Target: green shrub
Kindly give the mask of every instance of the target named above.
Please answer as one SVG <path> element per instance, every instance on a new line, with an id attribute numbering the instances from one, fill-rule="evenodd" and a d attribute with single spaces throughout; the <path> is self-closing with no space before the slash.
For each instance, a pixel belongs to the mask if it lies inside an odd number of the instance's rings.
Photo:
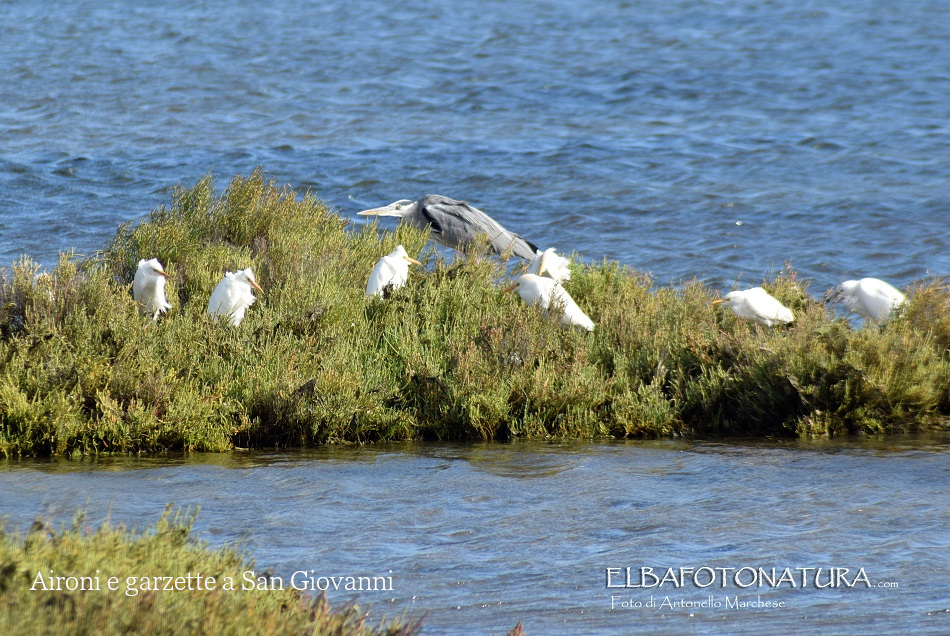
<path id="1" fill-rule="evenodd" d="M 386 231 L 374 223 L 353 228 L 315 197 L 276 185 L 259 172 L 235 178 L 220 196 L 210 176 L 174 194 L 170 207 L 155 210 L 138 223 L 122 225 L 108 248 L 85 261 L 68 254 L 47 274 L 27 259 L 16 262 L 0 279 L 0 449 L 6 456 L 183 450 L 222 451 L 234 447 L 291 446 L 384 440 L 697 435 L 820 435 L 921 430 L 945 426 L 950 405 L 950 288 L 939 280 L 920 283 L 911 290 L 907 304 L 888 323 L 855 327 L 812 298 L 790 268 L 761 283 L 797 314 L 794 324 L 770 329 L 751 324 L 710 304 L 719 294 L 696 280 L 677 287 L 657 286 L 648 276 L 612 262 L 575 265 L 567 289 L 597 324 L 593 333 L 564 328 L 503 290 L 507 264 L 485 257 L 483 246 L 449 263 L 427 243 L 427 233 L 402 225 Z M 264 290 L 239 327 L 205 316 L 208 297 L 225 272 L 252 266 Z M 129 288 L 138 260 L 158 257 L 171 277 L 166 289 L 172 308 L 157 321 L 139 315 Z M 385 299 L 364 297 L 364 286 L 376 261 L 400 243 L 424 264 L 411 269 L 408 284 Z"/>
<path id="2" fill-rule="evenodd" d="M 286 578 L 278 589 L 245 589 L 245 571 L 253 582 L 267 573 L 255 571 L 253 563 L 231 547 L 212 549 L 189 538 L 195 516 L 167 510 L 153 527 L 140 533 L 106 523 L 93 533 L 86 529 L 79 514 L 71 528 L 55 530 L 38 521 L 24 537 L 0 531 L 0 619 L 5 634 L 109 634 L 132 633 L 161 634 L 374 634 L 405 635 L 416 633 L 421 624 L 403 618 L 369 627 L 366 615 L 352 604 L 332 611 L 323 595 L 313 598 L 293 589 Z M 166 581 L 144 583 L 140 577 L 181 577 L 177 590 L 164 590 Z M 226 576 L 232 578 L 233 590 L 226 589 Z"/>

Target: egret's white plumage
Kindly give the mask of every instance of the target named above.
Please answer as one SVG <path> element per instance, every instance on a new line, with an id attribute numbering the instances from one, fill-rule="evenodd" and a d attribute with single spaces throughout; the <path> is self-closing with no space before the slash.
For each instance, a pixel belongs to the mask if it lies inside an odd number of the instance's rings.
<path id="1" fill-rule="evenodd" d="M 594 330 L 594 323 L 580 308 L 570 295 L 556 280 L 531 274 L 522 274 L 516 283 L 504 291 L 511 291 L 517 289 L 519 295 L 527 304 L 540 306 L 545 316 L 552 305 L 563 308 L 563 313 L 560 320 L 561 324 L 579 326 L 589 331 Z"/>
<path id="2" fill-rule="evenodd" d="M 165 285 L 168 275 L 156 257 L 149 260 L 140 260 L 132 284 L 133 297 L 142 314 L 151 314 L 156 320 L 158 315 L 171 307 L 166 298 L 165 291 Z"/>
<path id="3" fill-rule="evenodd" d="M 559 282 L 569 281 L 571 273 L 569 267 L 570 263 L 570 259 L 557 254 L 554 248 L 549 248 L 543 252 L 538 250 L 529 265 L 527 272 L 538 276 L 542 276 L 546 274 L 551 278 Z"/>
<path id="4" fill-rule="evenodd" d="M 770 327 L 777 324 L 786 324 L 794 321 L 794 316 L 791 310 L 786 307 L 760 287 L 755 287 L 746 290 L 729 292 L 723 299 L 715 300 L 713 304 L 726 304 L 738 316 Z"/>
<path id="5" fill-rule="evenodd" d="M 251 289 L 264 292 L 258 284 L 251 268 L 235 272 L 226 272 L 225 276 L 212 293 L 207 310 L 210 315 L 228 316 L 233 326 L 237 326 L 242 322 L 245 312 L 256 300 Z"/>
<path id="6" fill-rule="evenodd" d="M 365 294 L 369 296 L 379 296 L 383 294 L 385 288 L 390 285 L 392 289 L 402 287 L 408 279 L 409 263 L 419 266 L 420 262 L 409 257 L 407 252 L 402 245 L 398 245 L 394 251 L 388 255 L 383 257 L 378 261 L 369 277 Z"/>
<path id="7" fill-rule="evenodd" d="M 886 282 L 875 278 L 861 278 L 863 279 L 843 281 L 837 288 L 835 295 L 843 300 L 848 310 L 866 318 L 877 320 L 886 320 L 893 309 L 903 304 L 906 298 L 904 294 Z"/>

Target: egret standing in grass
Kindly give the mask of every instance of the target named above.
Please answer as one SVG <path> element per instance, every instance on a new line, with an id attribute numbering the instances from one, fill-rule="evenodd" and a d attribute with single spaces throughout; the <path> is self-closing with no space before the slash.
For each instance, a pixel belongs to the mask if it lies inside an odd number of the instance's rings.
<path id="1" fill-rule="evenodd" d="M 863 278 L 859 280 L 850 280 L 842 282 L 835 290 L 829 294 L 830 299 L 838 298 L 843 300 L 848 310 L 867 319 L 880 320 L 887 320 L 892 310 L 903 304 L 906 298 L 904 294 L 885 281 L 874 278 Z"/>
<path id="2" fill-rule="evenodd" d="M 791 310 L 783 305 L 761 287 L 756 287 L 741 291 L 733 291 L 727 294 L 724 298 L 713 301 L 713 305 L 726 304 L 740 318 L 748 319 L 760 324 L 770 327 L 777 324 L 786 324 L 794 321 L 794 316 Z"/>
<path id="3" fill-rule="evenodd" d="M 365 294 L 369 296 L 382 296 L 386 288 L 396 289 L 402 287 L 408 280 L 409 264 L 420 265 L 420 262 L 410 257 L 402 245 L 398 245 L 394 251 L 388 255 L 381 258 L 374 267 L 367 284 Z"/>
<path id="4" fill-rule="evenodd" d="M 255 289 L 259 292 L 263 293 L 262 289 L 258 284 L 251 268 L 234 272 L 226 272 L 224 277 L 214 290 L 210 298 L 207 311 L 212 316 L 228 316 L 233 326 L 238 326 L 242 322 L 245 312 L 256 300 L 251 289 Z"/>
<path id="5" fill-rule="evenodd" d="M 537 305 L 541 307 L 542 313 L 546 316 L 552 305 L 560 307 L 564 310 L 560 320 L 561 324 L 581 327 L 592 332 L 594 328 L 593 322 L 556 280 L 532 274 L 522 274 L 516 283 L 504 290 L 506 292 L 517 290 L 523 301 L 530 305 Z"/>
<path id="6" fill-rule="evenodd" d="M 543 252 L 537 250 L 528 267 L 528 273 L 541 276 L 547 273 L 549 277 L 559 282 L 569 281 L 571 273 L 569 267 L 571 261 L 568 258 L 560 256 L 555 252 L 555 248 L 549 248 Z"/>
<path id="7" fill-rule="evenodd" d="M 364 216 L 387 216 L 400 218 L 405 222 L 419 229 L 430 228 L 432 239 L 445 246 L 457 249 L 463 249 L 475 241 L 479 235 L 487 235 L 492 252 L 502 255 L 510 250 L 512 254 L 525 260 L 531 260 L 537 250 L 535 246 L 514 233 L 509 231 L 485 213 L 465 202 L 438 195 L 429 194 L 415 202 L 407 199 L 397 201 L 386 206 L 362 211 L 356 214 Z"/>
<path id="8" fill-rule="evenodd" d="M 133 298 L 138 305 L 141 314 L 151 314 L 154 320 L 161 313 L 171 308 L 166 298 L 165 291 L 166 281 L 169 277 L 156 257 L 149 260 L 140 260 L 132 283 Z"/>

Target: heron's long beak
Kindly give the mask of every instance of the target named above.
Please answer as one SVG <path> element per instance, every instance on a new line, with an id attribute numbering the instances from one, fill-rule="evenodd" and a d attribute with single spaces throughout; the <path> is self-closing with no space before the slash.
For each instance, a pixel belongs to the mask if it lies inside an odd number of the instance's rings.
<path id="1" fill-rule="evenodd" d="M 712 301 L 711 305 L 717 305 L 722 304 L 728 302 L 727 299 L 719 299 Z"/>
<path id="2" fill-rule="evenodd" d="M 166 279 L 170 279 L 170 277 L 164 270 L 158 269 L 160 270 L 156 270 L 156 274 L 157 273 L 161 276 L 165 277 Z"/>
<path id="3" fill-rule="evenodd" d="M 823 301 L 826 303 L 830 302 L 841 299 L 841 293 L 836 289 L 832 288 L 827 291 L 824 295 Z"/>
<path id="4" fill-rule="evenodd" d="M 252 281 L 248 281 L 250 285 L 260 293 L 264 294 L 264 291 L 256 282 Z"/>
<path id="5" fill-rule="evenodd" d="M 401 217 L 405 216 L 408 210 L 405 205 L 390 204 L 386 206 L 365 210 L 357 213 L 357 215 L 364 216 L 380 216 Z"/>
<path id="6" fill-rule="evenodd" d="M 416 265 L 421 265 L 421 263 L 415 259 L 412 258 L 407 256 L 402 257 L 410 263 Z"/>
<path id="7" fill-rule="evenodd" d="M 503 293 L 508 293 L 518 288 L 518 283 L 514 283 L 508 287 L 503 290 Z"/>

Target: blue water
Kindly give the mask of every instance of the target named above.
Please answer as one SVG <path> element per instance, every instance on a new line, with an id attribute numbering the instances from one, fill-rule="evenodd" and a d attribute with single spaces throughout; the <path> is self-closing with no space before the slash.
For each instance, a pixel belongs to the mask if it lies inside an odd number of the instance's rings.
<path id="1" fill-rule="evenodd" d="M 271 567 L 288 587 L 295 571 L 315 572 L 315 576 L 392 576 L 392 591 L 365 591 L 357 596 L 374 624 L 383 616 L 424 616 L 424 634 L 504 634 L 521 620 L 528 634 L 946 634 L 950 629 L 950 583 L 946 575 L 950 436 L 911 438 L 817 441 L 643 442 L 491 445 L 399 444 L 286 453 L 244 453 L 141 458 L 101 458 L 96 461 L 0 461 L 0 507 L 10 527 L 26 528 L 38 514 L 56 525 L 70 522 L 77 507 L 86 507 L 92 528 L 105 518 L 142 528 L 154 522 L 167 502 L 202 507 L 194 530 L 213 544 L 242 540 L 261 571 Z M 810 584 L 738 587 L 728 574 L 726 587 L 664 586 L 652 589 L 607 589 L 606 570 L 675 568 L 824 568 L 819 583 L 826 584 L 828 567 L 849 568 L 849 583 L 863 567 L 869 582 L 820 589 Z M 759 597 L 785 607 L 727 607 L 726 598 L 754 602 Z M 699 604 L 711 596 L 720 607 L 662 607 L 663 600 Z M 330 590 L 330 602 L 348 601 L 354 594 Z M 653 595 L 658 607 L 621 607 L 622 602 L 647 603 Z M 742 585 L 753 581 L 747 571 L 738 578 Z"/>
<path id="2" fill-rule="evenodd" d="M 276 180 L 318 194 L 342 214 L 432 192 L 467 200 L 532 241 L 598 261 L 604 256 L 652 273 L 661 284 L 697 276 L 718 287 L 754 282 L 789 262 L 818 294 L 842 279 L 873 275 L 903 286 L 918 278 L 950 273 L 948 173 L 950 158 L 950 5 L 942 0 L 644 0 L 639 2 L 378 0 L 148 2 L 0 2 L 0 266 L 24 254 L 48 266 L 70 248 L 87 255 L 105 246 L 119 224 L 169 202 L 171 190 L 213 171 L 221 182 L 262 165 Z M 196 530 L 213 543 L 243 538 L 261 567 L 288 574 L 303 567 L 338 575 L 394 570 L 394 593 L 360 597 L 373 615 L 425 614 L 430 633 L 501 633 L 523 619 L 530 633 L 735 633 L 760 631 L 826 633 L 946 633 L 947 463 L 946 441 L 935 443 L 797 445 L 683 443 L 326 449 L 307 454 L 104 460 L 95 464 L 11 462 L 0 468 L 0 514 L 27 525 L 37 513 L 67 521 L 77 506 L 140 526 L 153 522 L 168 500 L 203 506 Z M 629 566 L 866 567 L 873 582 L 898 582 L 898 589 L 780 591 L 788 610 L 610 611 L 605 568 Z M 698 603 L 707 595 L 693 586 L 681 598 Z"/>
<path id="3" fill-rule="evenodd" d="M 721 287 L 754 282 L 789 262 L 820 292 L 844 278 L 871 275 L 897 284 L 950 271 L 947 167 L 950 163 L 950 5 L 940 0 L 897 3 L 886 0 L 772 0 L 600 2 L 547 1 L 328 1 L 104 3 L 72 1 L 0 4 L 0 264 L 26 254 L 47 265 L 71 247 L 86 255 L 104 246 L 118 225 L 169 201 L 172 185 L 190 185 L 209 170 L 225 181 L 260 165 L 281 182 L 316 192 L 342 214 L 432 192 L 468 200 L 539 245 L 577 251 L 589 261 L 608 257 L 653 273 L 661 284 L 697 276 Z"/>

